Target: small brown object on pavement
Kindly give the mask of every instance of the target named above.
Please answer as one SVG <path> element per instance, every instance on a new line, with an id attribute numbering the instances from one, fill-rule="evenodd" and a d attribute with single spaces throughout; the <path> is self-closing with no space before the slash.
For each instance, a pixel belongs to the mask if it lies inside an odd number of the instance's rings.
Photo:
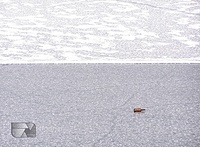
<path id="1" fill-rule="evenodd" d="M 144 112 L 145 110 L 146 109 L 138 108 L 134 108 L 134 112 Z"/>

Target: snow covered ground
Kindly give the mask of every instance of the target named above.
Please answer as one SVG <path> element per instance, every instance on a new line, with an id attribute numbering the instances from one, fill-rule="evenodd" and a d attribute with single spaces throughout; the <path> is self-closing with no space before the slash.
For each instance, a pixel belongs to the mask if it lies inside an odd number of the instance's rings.
<path id="1" fill-rule="evenodd" d="M 34 64 L 30 65 L 0 65 L 0 133 L 0 146 L 3 147 L 92 147 L 160 147 L 199 147 L 200 145 L 200 86 L 200 64 Z M 11 122 L 32 122 L 36 124 L 36 138 L 14 138 L 11 134 Z M 133 114 L 133 109 L 137 107 L 147 108 L 145 113 L 137 114 Z"/>
<path id="2" fill-rule="evenodd" d="M 0 63 L 13 63 L 54 62 L 52 63 L 61 62 L 138 62 L 150 61 L 161 62 L 200 62 L 200 4 L 199 0 L 137 0 L 47 0 L 0 0 Z"/>

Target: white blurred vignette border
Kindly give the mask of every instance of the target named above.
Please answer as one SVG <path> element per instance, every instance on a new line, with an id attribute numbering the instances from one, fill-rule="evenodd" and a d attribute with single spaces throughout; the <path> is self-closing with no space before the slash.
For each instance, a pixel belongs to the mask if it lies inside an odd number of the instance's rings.
<path id="1" fill-rule="evenodd" d="M 200 63 L 200 2 L 196 0 L 184 0 L 180 2 L 179 0 L 170 1 L 170 0 L 165 1 L 159 0 L 154 1 L 146 0 L 141 2 L 136 0 L 112 0 L 108 1 L 104 0 L 70 0 L 66 2 L 62 0 L 37 1 L 35 0 L 28 1 L 0 0 L 0 64 L 47 63 Z"/>

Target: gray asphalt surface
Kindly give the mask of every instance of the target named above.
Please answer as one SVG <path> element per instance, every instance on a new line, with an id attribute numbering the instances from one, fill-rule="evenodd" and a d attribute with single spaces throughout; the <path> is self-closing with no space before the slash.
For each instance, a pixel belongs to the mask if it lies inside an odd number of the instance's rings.
<path id="1" fill-rule="evenodd" d="M 33 65 L 29 64 L 27 65 L 0 65 L 0 105 L 0 146 L 5 147 L 94 147 L 138 147 L 143 146 L 147 147 L 158 146 L 167 147 L 171 146 L 176 147 L 180 146 L 189 147 L 196 147 L 200 146 L 200 71 L 200 64 L 41 64 Z M 11 134 L 11 122 L 32 122 L 36 124 L 37 130 L 36 138 L 14 138 Z M 146 108 L 145 113 L 136 114 L 132 112 L 135 107 L 139 107 Z"/>

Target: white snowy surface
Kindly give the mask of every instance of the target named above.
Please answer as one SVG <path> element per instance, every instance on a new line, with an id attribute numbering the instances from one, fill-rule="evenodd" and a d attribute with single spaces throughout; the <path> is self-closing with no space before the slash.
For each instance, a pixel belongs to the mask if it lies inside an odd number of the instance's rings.
<path id="1" fill-rule="evenodd" d="M 39 64 L 15 65 L 0 65 L 0 105 L 0 146 L 3 147 L 142 147 L 200 147 L 200 87 L 200 64 Z M 36 138 L 14 138 L 11 134 L 11 122 L 32 122 L 36 124 Z M 133 109 L 139 107 L 146 108 L 145 113 L 134 114 Z"/>
<path id="2" fill-rule="evenodd" d="M 157 0 L 152 1 L 148 0 L 139 1 L 139 0 L 48 0 L 49 1 L 41 0 L 0 0 L 0 63 L 45 63 L 76 62 L 200 62 L 200 2 L 197 0 Z"/>

